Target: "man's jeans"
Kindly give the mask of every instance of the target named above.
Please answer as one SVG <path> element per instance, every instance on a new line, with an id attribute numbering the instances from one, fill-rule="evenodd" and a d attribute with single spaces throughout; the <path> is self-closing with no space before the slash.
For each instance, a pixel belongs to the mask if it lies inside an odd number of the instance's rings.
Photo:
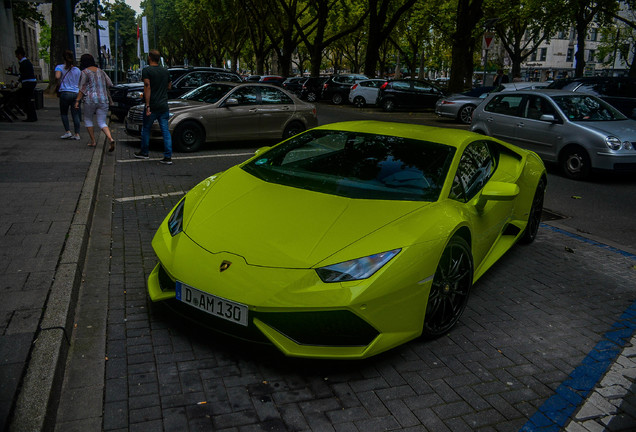
<path id="1" fill-rule="evenodd" d="M 163 137 L 164 143 L 164 158 L 171 158 L 172 154 L 172 142 L 168 127 L 169 111 L 159 113 L 153 112 L 148 116 L 144 115 L 143 124 L 141 135 L 141 148 L 140 150 L 141 154 L 147 155 L 149 151 L 149 142 L 151 133 L 151 127 L 155 120 L 158 120 Z"/>

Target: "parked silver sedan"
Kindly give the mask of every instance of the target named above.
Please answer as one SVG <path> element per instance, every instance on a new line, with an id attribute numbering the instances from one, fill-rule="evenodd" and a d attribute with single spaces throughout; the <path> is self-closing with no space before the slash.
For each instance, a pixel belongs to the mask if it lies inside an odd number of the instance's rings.
<path id="1" fill-rule="evenodd" d="M 472 114 L 475 107 L 481 103 L 495 88 L 494 86 L 483 86 L 474 88 L 466 92 L 458 94 L 454 94 L 440 98 L 436 103 L 435 112 L 438 116 L 455 119 L 460 122 L 466 124 L 470 124 L 472 119 Z"/>
<path id="2" fill-rule="evenodd" d="M 169 129 L 173 138 L 175 149 L 186 152 L 197 151 L 203 143 L 211 141 L 222 142 L 260 140 L 277 140 L 288 138 L 307 129 L 317 126 L 316 107 L 312 104 L 302 101 L 286 91 L 272 85 L 247 83 L 215 82 L 199 87 L 174 100 L 169 101 L 170 112 Z M 126 133 L 139 137 L 143 120 L 143 104 L 130 109 L 125 121 Z M 156 121 L 151 128 L 151 136 L 160 136 L 161 132 Z"/>
<path id="3" fill-rule="evenodd" d="M 627 118 L 616 109 L 597 97 L 585 94 L 556 90 L 521 90 L 514 92 L 493 93 L 480 105 L 474 110 L 471 130 L 480 133 L 495 137 L 534 151 L 546 161 L 558 163 L 567 177 L 574 179 L 588 178 L 593 168 L 620 171 L 636 171 L 636 121 Z"/>

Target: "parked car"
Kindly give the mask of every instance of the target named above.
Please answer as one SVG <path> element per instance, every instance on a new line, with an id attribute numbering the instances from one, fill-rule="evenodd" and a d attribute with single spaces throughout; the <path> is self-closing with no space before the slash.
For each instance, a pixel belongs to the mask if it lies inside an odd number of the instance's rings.
<path id="1" fill-rule="evenodd" d="M 416 338 L 446 337 L 468 304 L 471 286 L 516 243 L 531 243 L 535 238 L 540 225 L 546 180 L 545 166 L 536 154 L 497 140 L 465 131 L 399 123 L 365 121 L 328 124 L 303 133 L 273 147 L 260 149 L 252 159 L 205 179 L 186 194 L 159 226 L 151 244 L 158 260 L 147 281 L 149 300 L 162 303 L 180 317 L 191 320 L 198 328 L 207 327 L 240 338 L 270 344 L 289 357 L 355 359 L 373 356 Z"/>
<path id="2" fill-rule="evenodd" d="M 558 90 L 520 90 L 516 92 L 493 93 L 480 105 L 474 110 L 471 130 L 501 139 L 534 151 L 546 161 L 558 163 L 567 177 L 573 179 L 586 179 L 591 173 L 592 169 L 621 170 L 636 171 L 636 120 L 629 119 L 608 103 L 592 95 Z"/>
<path id="3" fill-rule="evenodd" d="M 330 100 L 334 105 L 339 105 L 349 100 L 349 93 L 352 85 L 362 80 L 368 79 L 368 76 L 357 74 L 344 74 L 342 75 L 333 75 L 326 80 L 323 85 L 321 95 L 321 99 L 326 100 Z"/>
<path id="4" fill-rule="evenodd" d="M 175 98 L 193 89 L 209 82 L 219 81 L 242 82 L 239 75 L 231 71 L 219 68 L 206 67 L 184 68 L 180 67 L 178 68 L 169 68 L 172 84 L 172 88 L 168 92 L 169 98 Z M 131 107 L 138 105 L 143 102 L 143 82 L 122 84 L 112 87 L 110 91 L 113 103 L 110 107 L 111 113 L 121 120 L 123 120 Z"/>
<path id="5" fill-rule="evenodd" d="M 257 82 L 268 84 L 279 86 L 283 86 L 282 85 L 285 80 L 285 78 L 281 76 L 275 75 L 262 75 L 264 76 L 260 76 L 260 78 Z"/>
<path id="6" fill-rule="evenodd" d="M 375 105 L 376 103 L 380 86 L 387 81 L 383 79 L 370 79 L 364 80 L 358 82 L 351 87 L 349 95 L 349 101 L 359 108 L 361 108 L 367 105 Z"/>
<path id="7" fill-rule="evenodd" d="M 495 88 L 494 86 L 483 86 L 474 88 L 466 92 L 458 94 L 453 94 L 438 99 L 435 108 L 435 112 L 438 116 L 451 118 L 465 124 L 470 124 L 472 119 L 472 115 L 474 108 L 482 102 Z"/>
<path id="8" fill-rule="evenodd" d="M 223 142 L 288 138 L 317 124 L 316 109 L 314 105 L 304 102 L 287 92 L 272 85 L 248 83 L 216 82 L 199 87 L 187 93 L 178 99 L 169 101 L 170 110 L 169 129 L 177 150 L 188 152 L 196 151 L 207 141 Z M 129 135 L 140 136 L 143 117 L 143 104 L 130 109 L 125 122 L 125 130 Z M 161 136 L 161 132 L 156 121 L 151 129 L 151 136 Z"/>
<path id="9" fill-rule="evenodd" d="M 612 105 L 625 115 L 636 120 L 636 78 L 622 77 L 579 77 L 581 78 L 559 79 L 550 84 L 548 88 L 579 92 L 583 92 L 594 95 L 604 100 Z"/>
<path id="10" fill-rule="evenodd" d="M 303 77 L 289 77 L 282 83 L 282 87 L 286 90 L 299 97 L 302 87 L 302 82 L 307 78 Z"/>
<path id="11" fill-rule="evenodd" d="M 400 79 L 386 82 L 380 87 L 377 103 L 384 111 L 390 112 L 400 108 L 434 108 L 437 100 L 445 95 L 444 91 L 429 81 L 412 79 Z"/>
<path id="12" fill-rule="evenodd" d="M 327 77 L 309 77 L 301 82 L 300 99 L 305 100 L 309 102 L 315 102 L 319 100 L 324 82 L 329 78 Z"/>

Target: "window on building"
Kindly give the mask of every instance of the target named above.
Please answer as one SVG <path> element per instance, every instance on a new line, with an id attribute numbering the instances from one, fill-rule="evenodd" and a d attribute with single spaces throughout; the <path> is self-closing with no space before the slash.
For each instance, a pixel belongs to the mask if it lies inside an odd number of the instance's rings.
<path id="1" fill-rule="evenodd" d="M 540 61 L 546 61 L 547 57 L 547 48 L 541 48 L 540 51 Z"/>
<path id="2" fill-rule="evenodd" d="M 75 40 L 75 44 L 76 50 L 80 50 L 81 49 L 80 44 L 80 35 L 76 35 L 78 34 L 74 35 Z"/>
<path id="3" fill-rule="evenodd" d="M 84 35 L 84 46 L 87 50 L 88 48 L 88 36 L 86 35 Z"/>
<path id="4" fill-rule="evenodd" d="M 590 40 L 593 41 L 597 41 L 598 35 L 598 29 L 596 28 L 592 28 L 590 32 Z"/>
<path id="5" fill-rule="evenodd" d="M 566 61 L 568 62 L 572 62 L 573 60 L 574 51 L 573 48 L 568 48 L 566 57 Z"/>
<path id="6" fill-rule="evenodd" d="M 534 62 L 535 61 L 537 60 L 537 52 L 535 51 L 531 53 L 530 57 L 530 61 Z"/>
<path id="7" fill-rule="evenodd" d="M 595 60 L 595 50 L 591 49 L 589 50 L 588 51 L 587 61 L 589 62 L 594 62 Z"/>
<path id="8" fill-rule="evenodd" d="M 557 35 L 557 39 L 566 39 L 566 31 L 564 30 L 560 30 Z"/>

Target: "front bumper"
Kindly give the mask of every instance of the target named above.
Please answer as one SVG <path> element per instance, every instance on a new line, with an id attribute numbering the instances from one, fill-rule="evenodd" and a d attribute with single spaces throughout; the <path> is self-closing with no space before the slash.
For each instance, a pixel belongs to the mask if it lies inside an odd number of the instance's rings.
<path id="1" fill-rule="evenodd" d="M 414 267 L 403 260 L 394 260 L 369 279 L 362 281 L 324 284 L 313 269 L 286 269 L 251 266 L 241 257 L 228 253 L 211 253 L 202 249 L 183 233 L 171 237 L 163 223 L 152 242 L 160 261 L 148 279 L 148 291 L 152 301 L 163 301 L 189 319 L 205 326 L 242 339 L 273 344 L 286 355 L 295 357 L 354 359 L 369 357 L 413 339 L 421 334 L 425 310 L 432 279 L 424 281 L 408 271 Z M 249 311 L 247 327 L 218 318 L 175 299 L 175 284 L 177 280 L 218 297 L 246 305 Z M 224 261 L 232 262 L 231 268 L 221 273 L 220 264 Z M 408 254 L 408 247 L 401 252 Z"/>
<path id="2" fill-rule="evenodd" d="M 636 151 L 625 151 L 624 153 L 607 151 L 598 151 L 592 158 L 592 167 L 597 169 L 618 171 L 623 172 L 636 172 Z"/>

